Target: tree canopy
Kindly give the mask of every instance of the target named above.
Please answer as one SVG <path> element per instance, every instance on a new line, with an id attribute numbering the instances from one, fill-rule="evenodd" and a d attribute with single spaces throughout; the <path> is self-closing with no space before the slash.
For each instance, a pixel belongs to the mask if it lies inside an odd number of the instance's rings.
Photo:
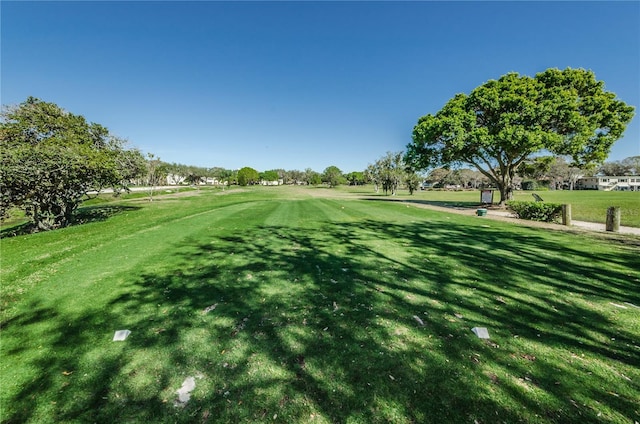
<path id="1" fill-rule="evenodd" d="M 334 187 L 339 185 L 345 182 L 346 180 L 343 175 L 342 171 L 336 166 L 328 166 L 323 172 L 321 178 L 322 178 L 322 182 L 327 183 L 330 187 Z"/>
<path id="2" fill-rule="evenodd" d="M 240 186 L 244 186 L 257 184 L 259 181 L 259 175 L 258 171 L 250 167 L 244 167 L 237 171 L 237 181 Z"/>
<path id="3" fill-rule="evenodd" d="M 269 182 L 278 181 L 280 178 L 278 170 L 270 170 L 259 173 L 259 176 L 260 180 Z"/>
<path id="4" fill-rule="evenodd" d="M 387 152 L 384 156 L 374 162 L 373 164 L 369 164 L 365 172 L 366 178 L 373 182 L 376 193 L 381 186 L 385 194 L 396 195 L 400 184 L 404 183 L 411 194 L 418 189 L 421 181 L 419 176 L 411 169 L 406 164 L 403 157 L 403 152 Z"/>
<path id="5" fill-rule="evenodd" d="M 88 123 L 83 116 L 73 114 L 65 111 L 55 104 L 30 97 L 18 106 L 3 107 L 0 124 L 0 183 L 1 187 L 0 212 L 5 215 L 9 208 L 17 207 L 23 209 L 34 225 L 34 231 L 45 230 L 66 226 L 70 223 L 73 213 L 86 195 L 90 192 L 112 187 L 117 190 L 125 188 L 125 182 L 143 172 L 146 163 L 138 150 L 124 150 L 124 141 L 110 135 L 107 128 L 95 123 Z"/>
<path id="6" fill-rule="evenodd" d="M 640 156 L 631 156 L 619 161 L 605 162 L 599 167 L 598 172 L 603 175 L 615 176 L 634 175 L 640 175 Z"/>
<path id="7" fill-rule="evenodd" d="M 408 146 L 406 160 L 417 170 L 443 165 L 471 164 L 500 189 L 502 204 L 512 197 L 513 180 L 518 167 L 534 154 L 544 152 L 571 157 L 574 166 L 583 167 L 601 163 L 606 159 L 614 142 L 620 138 L 634 114 L 634 108 L 617 99 L 614 93 L 604 90 L 604 82 L 596 80 L 593 71 L 568 68 L 564 70 L 549 69 L 532 77 L 509 73 L 496 80 L 491 80 L 473 90 L 469 95 L 457 94 L 435 115 L 428 114 L 420 118 L 413 130 L 413 141 Z"/>

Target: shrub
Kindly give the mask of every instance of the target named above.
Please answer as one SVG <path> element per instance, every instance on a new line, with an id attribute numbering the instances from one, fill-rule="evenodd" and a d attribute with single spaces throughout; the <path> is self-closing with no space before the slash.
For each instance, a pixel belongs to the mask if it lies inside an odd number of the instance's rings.
<path id="1" fill-rule="evenodd" d="M 509 201 L 507 204 L 508 208 L 515 214 L 517 218 L 537 221 L 550 222 L 559 222 L 562 212 L 562 204 L 552 203 L 521 201 Z"/>

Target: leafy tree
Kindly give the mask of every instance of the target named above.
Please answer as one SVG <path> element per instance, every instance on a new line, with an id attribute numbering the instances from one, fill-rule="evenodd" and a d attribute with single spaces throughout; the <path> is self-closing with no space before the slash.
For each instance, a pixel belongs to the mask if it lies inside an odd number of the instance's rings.
<path id="1" fill-rule="evenodd" d="M 389 193 L 392 195 L 396 195 L 399 186 L 404 176 L 404 163 L 402 159 L 403 153 L 399 152 L 394 153 L 388 152 L 385 156 L 378 160 L 380 176 L 382 187 L 385 194 Z"/>
<path id="2" fill-rule="evenodd" d="M 476 189 L 480 187 L 483 182 L 486 178 L 478 171 L 467 168 L 458 170 L 458 177 L 463 187 Z"/>
<path id="3" fill-rule="evenodd" d="M 279 180 L 279 174 L 277 170 L 271 170 L 260 173 L 260 180 L 270 182 Z"/>
<path id="4" fill-rule="evenodd" d="M 369 181 L 374 184 L 374 190 L 377 194 L 379 192 L 379 188 L 381 185 L 381 172 L 379 168 L 379 164 L 378 162 L 368 165 L 364 172 L 365 178 Z"/>
<path id="5" fill-rule="evenodd" d="M 198 171 L 196 170 L 192 170 L 194 171 L 189 171 L 186 177 L 185 176 L 185 181 L 189 184 L 198 186 L 203 180 L 206 177 L 203 172 Z"/>
<path id="6" fill-rule="evenodd" d="M 310 168 L 306 168 L 304 172 L 304 181 L 305 181 L 307 185 L 318 185 L 322 183 L 322 178 L 320 174 Z"/>
<path id="7" fill-rule="evenodd" d="M 135 177 L 141 170 L 142 158 L 138 151 L 124 149 L 125 142 L 110 135 L 106 128 L 96 123 L 88 123 L 83 116 L 72 114 L 53 104 L 31 97 L 17 106 L 3 107 L 0 124 L 0 184 L 2 188 L 0 193 L 0 213 L 4 214 L 11 207 L 21 207 L 33 224 L 34 231 L 47 230 L 66 226 L 71 222 L 73 213 L 88 194 L 112 186 L 117 193 L 125 188 L 128 180 Z"/>
<path id="8" fill-rule="evenodd" d="M 374 164 L 370 164 L 365 172 L 366 176 L 374 183 L 376 192 L 378 191 L 378 187 L 381 186 L 385 194 L 395 195 L 401 183 L 405 183 L 411 194 L 419 187 L 420 181 L 419 177 L 415 173 L 415 172 L 407 167 L 403 158 L 403 152 L 394 152 L 396 153 L 387 152 L 385 156 L 377 160 Z"/>
<path id="9" fill-rule="evenodd" d="M 327 183 L 330 187 L 334 187 L 339 185 L 345 181 L 342 172 L 338 167 L 334 166 L 329 166 L 323 171 L 322 178 L 322 182 Z"/>
<path id="10" fill-rule="evenodd" d="M 351 172 L 345 175 L 345 177 L 349 185 L 364 185 L 365 183 L 365 177 L 364 172 L 354 171 L 356 172 Z"/>
<path id="11" fill-rule="evenodd" d="M 230 181 L 230 179 L 234 172 L 231 170 L 220 167 L 214 167 L 208 170 L 208 174 L 212 177 L 216 178 L 219 182 L 220 183 L 224 185 L 225 181 Z"/>
<path id="12" fill-rule="evenodd" d="M 430 183 L 437 187 L 444 187 L 444 185 L 451 183 L 451 178 L 452 170 L 442 167 L 436 168 L 431 170 L 427 175 L 425 180 Z"/>
<path id="13" fill-rule="evenodd" d="M 633 157 L 628 157 L 622 160 L 621 162 L 626 168 L 628 172 L 628 175 L 640 175 L 640 156 L 631 156 Z"/>
<path id="14" fill-rule="evenodd" d="M 285 179 L 285 183 L 288 184 L 299 184 L 303 182 L 305 173 L 303 171 L 297 170 L 290 170 L 286 172 Z"/>
<path id="15" fill-rule="evenodd" d="M 123 184 L 128 184 L 133 183 L 139 179 L 140 177 L 145 175 L 147 165 L 143 154 L 137 149 L 132 149 L 128 150 L 123 150 L 117 157 L 117 167 L 120 171 Z"/>
<path id="16" fill-rule="evenodd" d="M 287 183 L 287 171 L 281 168 L 277 169 L 271 170 L 276 173 L 276 178 L 270 181 L 273 181 L 282 180 L 283 184 Z"/>
<path id="17" fill-rule="evenodd" d="M 548 170 L 547 176 L 551 183 L 550 188 L 555 189 L 562 189 L 566 185 L 572 191 L 578 179 L 584 175 L 584 171 L 577 167 L 572 166 L 562 157 L 555 157 Z"/>
<path id="18" fill-rule="evenodd" d="M 237 181 L 240 186 L 244 186 L 257 184 L 259 180 L 259 175 L 258 171 L 250 167 L 244 167 L 238 170 L 237 177 Z"/>
<path id="19" fill-rule="evenodd" d="M 408 190 L 410 195 L 414 195 L 412 194 L 420 187 L 421 179 L 416 172 L 406 172 L 404 178 L 404 182 L 407 187 Z"/>
<path id="20" fill-rule="evenodd" d="M 559 156 L 538 156 L 522 164 L 518 172 L 523 178 L 531 178 L 537 181 L 545 184 L 549 184 L 549 188 L 554 189 L 558 189 L 562 188 L 566 185 L 569 189 L 573 190 L 577 181 L 580 177 L 584 176 L 586 171 L 580 168 L 573 166 L 564 159 L 566 158 Z M 536 183 L 528 182 L 527 186 L 537 185 Z"/>
<path id="21" fill-rule="evenodd" d="M 605 175 L 612 176 L 619 176 L 628 175 L 632 173 L 634 167 L 630 159 L 625 161 L 618 161 L 606 162 L 601 165 L 598 169 L 598 173 Z"/>
<path id="22" fill-rule="evenodd" d="M 557 155 L 566 155 L 572 158 L 575 166 L 582 167 L 603 162 L 607 156 L 613 143 L 620 138 L 634 114 L 634 108 L 617 99 L 615 94 L 604 90 L 604 82 L 597 81 L 592 71 L 568 68 L 564 70 L 550 69 L 531 77 L 510 73 L 477 87 L 469 95 L 457 94 L 438 113 L 421 117 L 413 130 L 413 141 L 408 147 L 406 159 L 415 169 L 424 169 L 435 166 L 463 163 L 472 165 L 493 182 L 500 191 L 502 206 L 512 195 L 515 175 L 521 165 L 534 154 L 544 151 Z"/>
<path id="23" fill-rule="evenodd" d="M 555 158 L 554 156 L 537 156 L 537 157 L 528 159 L 519 167 L 518 172 L 522 177 L 527 178 L 531 178 L 537 180 L 544 179 L 547 175 Z"/>
<path id="24" fill-rule="evenodd" d="M 150 203 L 153 199 L 153 195 L 155 190 L 157 186 L 162 184 L 163 180 L 167 176 L 168 172 L 168 166 L 160 160 L 160 158 L 151 153 L 147 154 L 146 179 L 146 184 L 148 188 Z"/>

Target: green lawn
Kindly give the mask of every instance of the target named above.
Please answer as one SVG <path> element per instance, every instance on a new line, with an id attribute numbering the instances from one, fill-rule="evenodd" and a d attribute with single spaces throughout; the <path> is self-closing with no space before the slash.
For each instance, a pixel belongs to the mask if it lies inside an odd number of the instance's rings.
<path id="1" fill-rule="evenodd" d="M 640 244 L 637 236 L 612 239 L 530 228 L 480 218 L 434 212 L 394 202 L 355 199 L 352 193 L 325 189 L 273 188 L 157 198 L 153 203 L 137 200 L 96 205 L 86 212 L 91 222 L 52 232 L 1 239 L 1 297 L 0 416 L 3 423 L 120 422 L 194 422 L 441 423 L 549 422 L 568 423 L 640 421 Z M 178 390 L 187 377 L 194 377 L 195 388 L 187 405 L 176 406 Z M 112 342 L 114 330 L 129 329 L 132 333 L 125 342 Z M 490 340 L 478 339 L 470 329 L 488 327 Z"/>
<path id="2" fill-rule="evenodd" d="M 540 195 L 545 202 L 567 204 L 572 204 L 572 216 L 574 220 L 605 223 L 607 210 L 611 206 L 621 207 L 621 225 L 627 226 L 640 227 L 640 192 L 617 192 L 591 191 L 584 190 L 580 191 L 554 190 L 556 191 L 515 191 L 513 200 L 534 201 L 532 193 Z M 428 202 L 438 205 L 451 205 L 474 208 L 480 203 L 480 191 L 445 191 L 429 190 L 416 192 L 413 196 L 409 196 L 407 191 L 401 190 L 400 197 L 415 200 Z M 374 194 L 373 189 L 369 187 L 359 188 L 346 188 L 342 190 L 355 191 L 361 194 Z M 499 192 L 495 191 L 494 196 L 495 203 L 499 202 Z"/>

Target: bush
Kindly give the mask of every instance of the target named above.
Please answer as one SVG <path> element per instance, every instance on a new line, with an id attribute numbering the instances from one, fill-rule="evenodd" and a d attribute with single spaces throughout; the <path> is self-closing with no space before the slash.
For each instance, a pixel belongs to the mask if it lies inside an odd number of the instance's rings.
<path id="1" fill-rule="evenodd" d="M 517 218 L 546 222 L 558 222 L 562 214 L 562 204 L 540 202 L 518 201 L 509 201 L 507 204 L 508 208 L 515 214 Z"/>

